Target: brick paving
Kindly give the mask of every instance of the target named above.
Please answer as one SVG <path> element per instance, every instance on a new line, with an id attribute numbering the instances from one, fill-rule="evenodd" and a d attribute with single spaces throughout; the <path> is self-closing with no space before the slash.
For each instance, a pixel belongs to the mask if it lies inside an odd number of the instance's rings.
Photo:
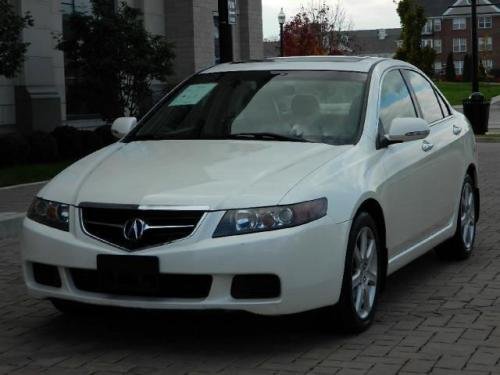
<path id="1" fill-rule="evenodd" d="M 500 144 L 480 144 L 482 203 L 482 213 L 476 250 L 472 258 L 465 262 L 441 262 L 431 252 L 389 278 L 387 287 L 382 297 L 376 322 L 370 330 L 360 335 L 351 336 L 324 331 L 313 313 L 274 318 L 232 313 L 145 313 L 118 311 L 105 314 L 70 317 L 60 315 L 48 302 L 35 300 L 26 294 L 20 274 L 18 241 L 0 241 L 0 374 L 210 374 L 380 374 L 384 375 L 426 373 L 447 375 L 456 374 L 500 374 L 500 197 Z"/>
<path id="2" fill-rule="evenodd" d="M 30 184 L 23 186 L 19 187 L 5 188 L 0 188 L 0 214 L 4 212 L 18 212 L 22 213 L 27 211 L 30 205 L 35 194 L 43 187 L 45 183 L 40 183 Z"/>

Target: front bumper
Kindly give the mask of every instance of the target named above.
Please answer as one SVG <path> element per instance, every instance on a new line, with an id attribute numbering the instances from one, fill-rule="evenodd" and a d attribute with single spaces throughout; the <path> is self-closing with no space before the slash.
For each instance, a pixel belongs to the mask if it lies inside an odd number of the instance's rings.
<path id="1" fill-rule="evenodd" d="M 295 313 L 334 304 L 338 301 L 340 294 L 350 222 L 335 224 L 329 217 L 298 227 L 275 231 L 215 239 L 210 236 L 223 213 L 211 213 L 205 217 L 202 224 L 191 237 L 161 246 L 132 253 L 126 252 L 85 235 L 75 222 L 68 233 L 48 227 L 27 219 L 23 223 L 22 253 L 25 282 L 30 293 L 36 297 L 65 299 L 89 304 L 148 309 L 211 309 L 242 310 L 258 314 L 273 315 Z M 183 275 L 210 275 L 212 280 L 207 296 L 202 298 L 165 298 L 118 295 L 80 290 L 75 284 L 71 269 L 96 270 L 98 254 L 157 256 L 159 260 L 160 273 Z M 231 294 L 231 286 L 236 275 L 276 275 L 279 279 L 281 288 L 279 296 L 264 298 L 235 299 Z M 33 268 L 34 263 L 56 266 L 61 282 L 60 288 L 40 284 L 34 279 Z"/>

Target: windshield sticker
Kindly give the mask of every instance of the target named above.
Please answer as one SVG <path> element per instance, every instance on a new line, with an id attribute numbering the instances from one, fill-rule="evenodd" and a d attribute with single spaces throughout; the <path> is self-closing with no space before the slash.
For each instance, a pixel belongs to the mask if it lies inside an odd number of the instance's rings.
<path id="1" fill-rule="evenodd" d="M 182 93 L 177 96 L 169 105 L 170 107 L 177 106 L 196 105 L 203 99 L 217 86 L 217 83 L 207 83 L 205 84 L 195 84 L 188 87 L 184 89 Z"/>

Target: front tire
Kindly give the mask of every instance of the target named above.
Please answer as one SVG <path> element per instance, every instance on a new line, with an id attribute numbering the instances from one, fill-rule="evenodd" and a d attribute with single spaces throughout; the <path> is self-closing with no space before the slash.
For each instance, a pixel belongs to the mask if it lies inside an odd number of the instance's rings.
<path id="1" fill-rule="evenodd" d="M 440 258 L 444 259 L 459 260 L 464 260 L 470 257 L 473 250 L 476 234 L 476 226 L 477 222 L 476 217 L 476 206 L 477 204 L 473 179 L 468 174 L 464 181 L 461 194 L 458 219 L 457 220 L 457 228 L 453 237 L 437 247 L 436 252 Z"/>
<path id="2" fill-rule="evenodd" d="M 340 321 L 342 330 L 353 333 L 363 332 L 373 323 L 383 278 L 382 269 L 382 246 L 376 222 L 368 213 L 362 212 L 355 218 L 349 235 L 342 289 L 339 302 L 336 307 Z"/>

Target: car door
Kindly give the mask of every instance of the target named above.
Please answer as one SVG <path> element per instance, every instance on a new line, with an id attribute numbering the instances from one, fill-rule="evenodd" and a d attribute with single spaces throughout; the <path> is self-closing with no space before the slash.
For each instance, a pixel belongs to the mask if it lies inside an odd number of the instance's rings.
<path id="1" fill-rule="evenodd" d="M 387 230 L 387 245 L 389 252 L 389 258 L 396 256 L 422 239 L 428 228 L 428 211 L 424 208 L 423 203 L 431 193 L 430 185 L 426 182 L 429 154 L 422 150 L 422 140 L 397 144 L 392 144 L 383 150 L 382 161 L 386 174 L 386 179 L 381 189 L 381 198 L 385 215 Z M 379 110 L 380 130 L 384 134 L 388 133 L 392 121 L 396 118 L 418 117 L 417 107 L 400 70 L 396 69 L 385 73 L 382 79 Z"/>
<path id="2" fill-rule="evenodd" d="M 426 214 L 429 220 L 428 224 L 427 235 L 431 235 L 445 228 L 450 225 L 463 180 L 464 166 L 462 159 L 460 143 L 460 135 L 462 131 L 455 123 L 455 118 L 450 115 L 449 109 L 427 78 L 418 72 L 407 69 L 404 73 L 410 87 L 413 91 L 420 111 L 420 116 L 429 122 L 431 131 L 429 136 L 422 143 L 422 148 L 429 156 L 425 172 L 425 183 L 429 185 L 430 195 L 424 198 Z"/>

